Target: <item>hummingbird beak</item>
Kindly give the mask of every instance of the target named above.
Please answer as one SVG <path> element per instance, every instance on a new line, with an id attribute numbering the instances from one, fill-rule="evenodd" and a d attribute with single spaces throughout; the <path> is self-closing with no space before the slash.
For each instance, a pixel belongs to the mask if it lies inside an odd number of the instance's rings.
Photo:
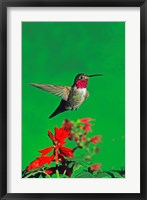
<path id="1" fill-rule="evenodd" d="M 102 74 L 95 74 L 93 75 L 88 75 L 89 79 L 91 77 L 98 76 L 102 76 Z"/>

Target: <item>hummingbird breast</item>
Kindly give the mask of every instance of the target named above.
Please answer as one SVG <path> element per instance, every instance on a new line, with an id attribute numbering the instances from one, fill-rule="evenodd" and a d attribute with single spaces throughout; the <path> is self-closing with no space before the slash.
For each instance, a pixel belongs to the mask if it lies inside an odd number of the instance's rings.
<path id="1" fill-rule="evenodd" d="M 76 109 L 82 104 L 85 99 L 87 90 L 85 89 L 87 88 L 79 88 L 73 87 L 70 92 L 67 100 L 66 106 L 65 106 L 67 110 L 71 110 L 71 109 L 75 110 Z"/>

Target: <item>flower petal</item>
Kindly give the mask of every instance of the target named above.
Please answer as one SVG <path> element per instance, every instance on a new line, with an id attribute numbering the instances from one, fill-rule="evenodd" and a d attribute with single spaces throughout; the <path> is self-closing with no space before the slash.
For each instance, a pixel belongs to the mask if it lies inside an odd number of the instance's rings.
<path id="1" fill-rule="evenodd" d="M 42 150 L 39 150 L 40 153 L 42 153 L 42 157 L 43 156 L 47 154 L 52 151 L 53 147 L 49 147 Z"/>
<path id="2" fill-rule="evenodd" d="M 69 148 L 65 147 L 60 147 L 59 149 L 61 154 L 64 156 L 68 157 L 72 157 L 73 155 L 73 150 Z"/>
<path id="3" fill-rule="evenodd" d="M 51 132 L 50 131 L 49 129 L 48 131 L 48 135 L 53 142 L 55 142 L 55 138 Z"/>
<path id="4" fill-rule="evenodd" d="M 29 171 L 33 169 L 38 168 L 40 165 L 40 160 L 41 159 L 37 158 L 35 160 L 31 162 L 27 168 L 27 171 Z"/>
<path id="5" fill-rule="evenodd" d="M 101 165 L 100 163 L 97 164 L 90 165 L 92 166 L 89 168 L 93 171 L 100 170 L 102 169 L 100 169 Z"/>
<path id="6" fill-rule="evenodd" d="M 93 144 L 102 143 L 101 141 L 101 137 L 103 136 L 97 135 L 99 136 L 95 136 L 90 139 L 90 140 Z"/>
<path id="7" fill-rule="evenodd" d="M 81 121 L 79 122 L 84 122 L 82 123 L 87 124 L 90 120 L 91 122 L 92 118 L 83 118 L 79 120 Z"/>
<path id="8" fill-rule="evenodd" d="M 67 131 L 71 131 L 72 126 L 73 128 L 73 123 L 71 122 L 67 119 L 65 119 L 63 123 L 63 128 Z"/>
<path id="9" fill-rule="evenodd" d="M 69 133 L 69 131 L 66 131 L 63 127 L 61 128 L 57 128 L 56 126 L 55 131 L 55 137 L 58 142 L 63 143 L 64 140 L 68 137 Z"/>
<path id="10" fill-rule="evenodd" d="M 83 126 L 83 131 L 84 129 L 86 133 L 87 133 L 92 130 L 91 129 L 92 124 L 85 124 L 84 128 Z"/>
<path id="11" fill-rule="evenodd" d="M 50 175 L 51 173 L 52 175 L 53 171 L 54 170 L 48 169 L 44 172 L 46 172 L 46 174 Z"/>
<path id="12" fill-rule="evenodd" d="M 34 161 L 33 160 L 27 168 L 27 171 L 31 171 L 30 170 L 38 168 L 45 164 L 50 164 L 51 162 L 52 160 L 53 162 L 54 156 L 55 155 L 50 156 L 43 156 L 36 158 Z"/>
<path id="13" fill-rule="evenodd" d="M 44 156 L 40 157 L 40 166 L 44 165 L 45 164 L 50 164 L 54 159 L 54 155 L 50 155 L 52 156 Z"/>

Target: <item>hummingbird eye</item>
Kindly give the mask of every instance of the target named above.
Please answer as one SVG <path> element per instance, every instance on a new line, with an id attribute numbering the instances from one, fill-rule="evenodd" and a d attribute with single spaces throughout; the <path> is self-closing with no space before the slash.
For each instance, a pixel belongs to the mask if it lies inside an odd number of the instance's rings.
<path id="1" fill-rule="evenodd" d="M 83 79 L 83 76 L 80 76 L 79 79 Z"/>

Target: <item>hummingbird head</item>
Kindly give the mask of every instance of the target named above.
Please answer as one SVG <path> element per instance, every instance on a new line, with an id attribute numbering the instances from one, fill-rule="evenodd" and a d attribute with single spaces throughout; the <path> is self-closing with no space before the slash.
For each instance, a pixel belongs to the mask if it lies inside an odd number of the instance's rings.
<path id="1" fill-rule="evenodd" d="M 102 74 L 87 75 L 81 73 L 79 74 L 75 77 L 73 86 L 76 86 L 78 90 L 79 88 L 83 89 L 81 88 L 86 88 L 88 83 L 88 79 L 95 76 L 102 76 Z"/>

